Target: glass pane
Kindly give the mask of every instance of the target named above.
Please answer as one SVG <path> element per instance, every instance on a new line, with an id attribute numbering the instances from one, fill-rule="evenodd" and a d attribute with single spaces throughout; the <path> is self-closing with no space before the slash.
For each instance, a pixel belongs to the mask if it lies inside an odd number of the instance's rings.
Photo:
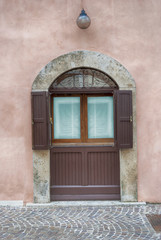
<path id="1" fill-rule="evenodd" d="M 113 97 L 109 96 L 105 97 L 88 97 L 88 138 L 92 139 L 97 138 L 113 138 L 114 136 L 114 129 L 113 110 Z"/>
<path id="2" fill-rule="evenodd" d="M 54 118 L 54 139 L 80 139 L 80 97 L 54 97 L 53 99 L 54 103 L 53 101 L 54 110 L 53 108 Z"/>

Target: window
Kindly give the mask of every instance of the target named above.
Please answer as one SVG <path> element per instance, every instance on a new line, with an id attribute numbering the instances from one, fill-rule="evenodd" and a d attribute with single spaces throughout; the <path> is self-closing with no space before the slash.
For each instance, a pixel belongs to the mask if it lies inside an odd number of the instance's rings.
<path id="1" fill-rule="evenodd" d="M 93 142 L 97 143 L 104 142 L 114 142 L 114 115 L 113 94 L 68 94 L 64 95 L 60 94 L 54 94 L 52 97 L 52 113 L 53 117 L 52 140 L 53 143 L 88 143 Z"/>
<path id="2" fill-rule="evenodd" d="M 115 146 L 119 148 L 132 148 L 133 144 L 132 93 L 132 91 L 126 90 L 119 90 L 116 82 L 107 75 L 102 72 L 95 69 L 77 68 L 66 72 L 56 78 L 50 86 L 48 93 L 45 91 L 32 91 L 32 127 L 33 133 L 32 137 L 33 141 L 33 149 L 38 150 L 48 149 L 51 147 L 51 143 L 87 143 L 101 143 L 115 143 Z M 49 114 L 49 109 L 51 110 Z"/>

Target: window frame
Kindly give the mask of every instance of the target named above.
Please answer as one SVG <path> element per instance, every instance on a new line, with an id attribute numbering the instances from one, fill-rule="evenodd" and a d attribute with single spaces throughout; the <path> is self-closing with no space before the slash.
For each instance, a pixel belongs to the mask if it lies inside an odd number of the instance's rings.
<path id="1" fill-rule="evenodd" d="M 52 144 L 60 144 L 64 143 L 69 144 L 73 143 L 74 144 L 107 144 L 114 144 L 115 138 L 115 100 L 114 102 L 115 96 L 113 91 L 110 91 L 102 93 L 98 92 L 100 93 L 95 92 L 93 93 L 89 92 L 82 93 L 84 92 L 79 93 L 65 93 L 63 94 L 62 92 L 58 93 L 53 93 L 51 96 L 51 109 L 52 121 L 52 125 L 51 132 L 52 132 L 51 136 L 52 140 Z M 54 139 L 54 117 L 53 98 L 55 97 L 80 97 L 80 135 L 81 135 L 80 139 Z M 113 98 L 113 116 L 114 134 L 114 138 L 97 138 L 91 139 L 93 138 L 88 138 L 88 107 L 87 98 L 90 97 L 99 97 L 101 96 L 112 96 Z"/>

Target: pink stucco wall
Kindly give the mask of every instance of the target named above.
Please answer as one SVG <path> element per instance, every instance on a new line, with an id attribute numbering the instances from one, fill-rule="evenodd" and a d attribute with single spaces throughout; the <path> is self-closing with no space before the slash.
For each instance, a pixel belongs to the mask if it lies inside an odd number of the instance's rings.
<path id="1" fill-rule="evenodd" d="M 29 0 L 1 0 L 0 3 L 0 76 L 0 200 L 22 200 L 25 202 L 29 202 L 33 201 L 33 179 L 32 158 L 31 135 L 31 117 L 30 94 L 32 82 L 41 69 L 50 61 L 58 56 L 71 51 L 78 50 L 88 50 L 100 52 L 108 55 L 114 58 L 127 68 L 134 78 L 136 82 L 137 90 L 137 128 L 138 150 L 138 201 L 161 202 L 161 129 L 161 69 L 160 65 L 161 59 L 161 0 L 121 0 L 117 1 L 113 0 L 84 0 L 84 7 L 90 17 L 92 22 L 90 28 L 86 30 L 81 30 L 76 26 L 75 21 L 81 10 L 81 0 L 41 0 L 37 1 Z"/>

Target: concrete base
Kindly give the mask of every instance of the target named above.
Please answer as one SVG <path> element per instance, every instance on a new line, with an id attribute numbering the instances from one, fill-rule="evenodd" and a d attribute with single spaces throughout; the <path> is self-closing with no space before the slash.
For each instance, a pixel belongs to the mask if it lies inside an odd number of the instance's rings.
<path id="1" fill-rule="evenodd" d="M 17 201 L 0 201 L 0 206 L 19 206 L 19 207 L 23 206 L 23 201 L 19 200 Z"/>

